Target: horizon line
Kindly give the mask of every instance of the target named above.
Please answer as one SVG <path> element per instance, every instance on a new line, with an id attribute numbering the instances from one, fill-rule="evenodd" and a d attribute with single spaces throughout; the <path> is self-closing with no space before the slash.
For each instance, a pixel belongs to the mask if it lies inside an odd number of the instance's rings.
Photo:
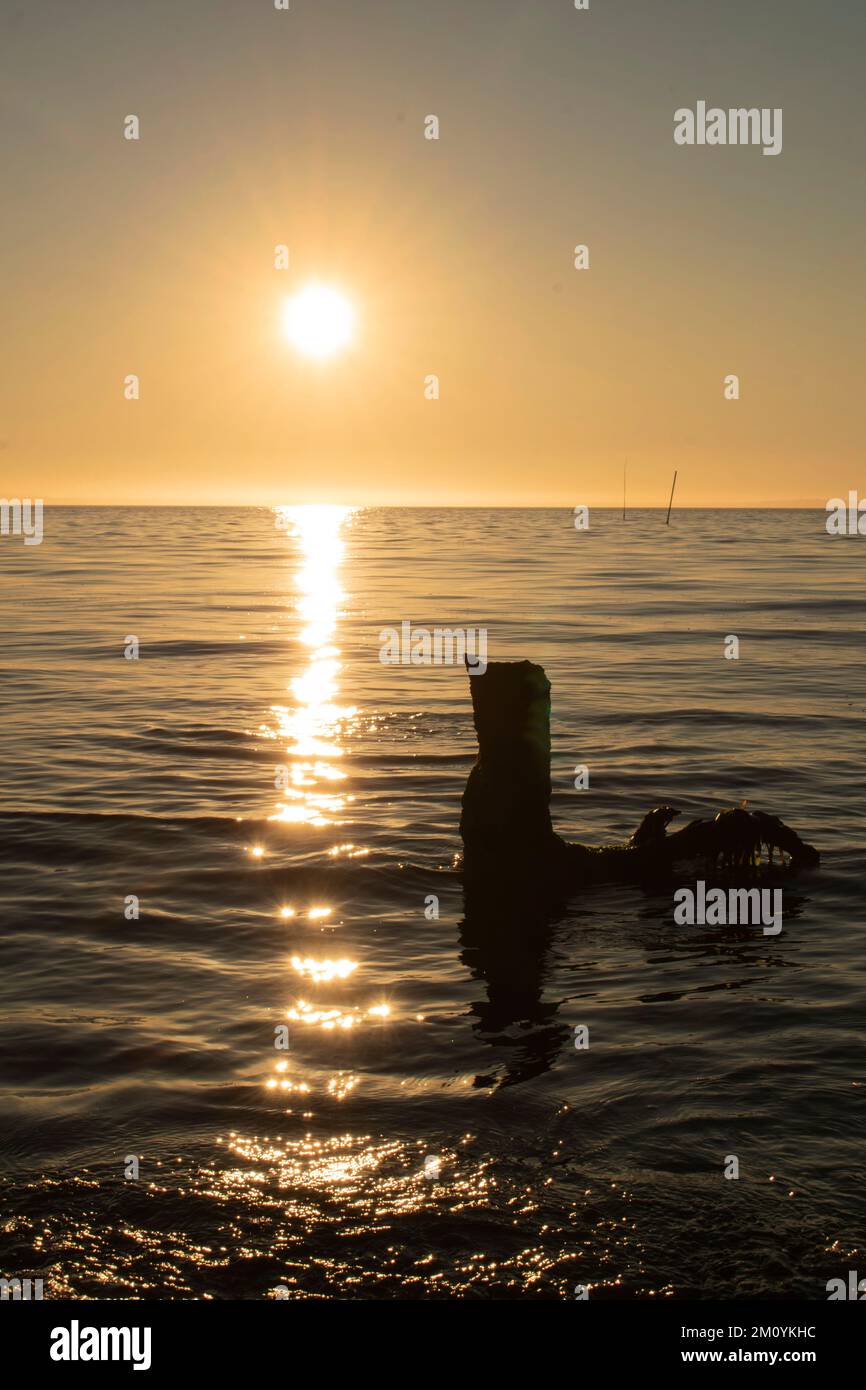
<path id="1" fill-rule="evenodd" d="M 363 503 L 291 501 L 273 502 L 203 502 L 199 501 L 153 502 L 136 501 L 96 502 L 76 500 L 49 501 L 41 499 L 45 507 L 53 507 L 106 509 L 137 508 L 174 510 L 179 508 L 263 510 L 291 506 L 342 506 L 354 511 L 381 509 L 456 510 L 536 510 L 573 511 L 575 505 L 587 505 L 590 510 L 621 512 L 621 503 L 603 504 L 596 503 L 586 504 L 556 503 L 543 504 L 495 503 L 449 503 L 415 502 L 398 503 L 378 502 Z M 728 504 L 682 505 L 673 509 L 672 515 L 688 511 L 827 510 L 827 502 L 815 501 L 794 503 L 774 502 L 752 502 L 740 505 Z M 646 504 L 631 506 L 628 510 L 632 512 L 654 511 L 667 512 L 667 505 Z"/>

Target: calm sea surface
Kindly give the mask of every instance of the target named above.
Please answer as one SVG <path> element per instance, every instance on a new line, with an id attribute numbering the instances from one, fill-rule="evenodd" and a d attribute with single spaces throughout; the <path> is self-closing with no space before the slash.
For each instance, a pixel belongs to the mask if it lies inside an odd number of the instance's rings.
<path id="1" fill-rule="evenodd" d="M 301 1298 L 562 1298 L 589 1284 L 594 1296 L 825 1296 L 825 1281 L 866 1265 L 866 963 L 864 959 L 865 539 L 827 537 L 823 512 L 692 512 L 592 513 L 591 530 L 577 533 L 568 510 L 308 510 L 225 509 L 48 509 L 42 546 L 0 538 L 2 864 L 0 1274 L 41 1274 L 50 1297 L 263 1298 L 282 1287 Z M 531 939 L 522 958 L 477 949 L 453 869 L 461 791 L 475 752 L 467 677 L 461 668 L 390 667 L 379 663 L 379 631 L 407 619 L 420 626 L 486 626 L 490 658 L 540 661 L 553 682 L 553 818 L 564 835 L 596 844 L 624 837 L 661 800 L 695 817 L 741 801 L 782 816 L 823 852 L 822 870 L 786 886 L 784 931 L 774 938 L 752 928 L 675 927 L 671 899 L 628 886 L 588 890 Z M 573 790 L 574 766 L 590 765 L 590 790 Z M 740 637 L 740 660 L 723 658 L 726 635 Z M 590 1049 L 574 1049 L 577 1024 L 589 1026 Z M 739 1158 L 740 1180 L 724 1180 L 727 1155 Z"/>

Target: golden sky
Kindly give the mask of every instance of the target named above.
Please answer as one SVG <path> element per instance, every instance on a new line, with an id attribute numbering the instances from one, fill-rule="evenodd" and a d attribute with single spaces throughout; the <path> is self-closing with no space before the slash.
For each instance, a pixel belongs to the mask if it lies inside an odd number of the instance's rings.
<path id="1" fill-rule="evenodd" d="M 734 0 L 721 6 L 596 0 L 582 13 L 563 0 L 438 0 L 292 1 L 291 10 L 195 0 L 90 0 L 77 6 L 25 7 L 4 19 L 1 51 L 4 329 L 0 351 L 0 492 L 54 502 L 618 505 L 626 457 L 631 505 L 666 505 L 672 471 L 679 468 L 678 505 L 817 505 L 866 483 L 862 466 L 864 375 L 862 345 L 863 110 L 858 69 L 866 34 L 864 7 L 853 0 Z M 673 142 L 674 110 L 697 103 L 784 108 L 784 151 L 773 159 L 750 147 L 680 148 Z M 338 288 L 355 311 L 350 345 L 323 362 L 303 357 L 282 330 L 284 301 L 312 280 Z M 574 245 L 589 245 L 590 270 L 573 269 Z M 141 139 L 123 139 L 124 116 L 139 115 Z M 140 400 L 124 400 L 124 378 L 140 377 Z M 274 247 L 289 246 L 289 270 L 274 269 Z M 739 375 L 740 400 L 725 400 L 724 380 Z M 440 139 L 423 138 L 427 115 L 439 116 Z M 440 399 L 425 400 L 425 377 L 439 376 Z"/>

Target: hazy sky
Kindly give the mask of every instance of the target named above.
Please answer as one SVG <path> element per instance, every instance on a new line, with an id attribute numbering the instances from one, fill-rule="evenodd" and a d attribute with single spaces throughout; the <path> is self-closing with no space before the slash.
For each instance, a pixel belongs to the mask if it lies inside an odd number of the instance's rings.
<path id="1" fill-rule="evenodd" d="M 563 0 L 297 0 L 286 13 L 261 0 L 5 0 L 0 27 L 3 330 L 0 369 L 0 494 L 56 501 L 617 504 L 626 455 L 633 504 L 664 505 L 675 466 L 681 505 L 806 504 L 866 487 L 862 448 L 864 416 L 863 275 L 866 8 L 860 0 L 591 0 L 588 13 Z M 753 147 L 676 147 L 673 111 L 701 100 L 712 106 L 783 108 L 783 152 L 774 158 Z M 338 287 L 356 310 L 352 345 L 325 363 L 303 358 L 281 330 L 284 300 L 312 279 Z M 575 244 L 589 245 L 590 270 L 573 269 Z M 140 117 L 141 140 L 122 138 L 126 115 Z M 139 375 L 141 399 L 124 400 L 124 377 Z M 739 374 L 741 399 L 724 399 L 724 378 Z M 276 244 L 289 245 L 289 270 L 274 269 Z M 440 140 L 424 139 L 425 116 L 440 118 Z M 424 399 L 427 375 L 440 377 L 440 400 Z"/>

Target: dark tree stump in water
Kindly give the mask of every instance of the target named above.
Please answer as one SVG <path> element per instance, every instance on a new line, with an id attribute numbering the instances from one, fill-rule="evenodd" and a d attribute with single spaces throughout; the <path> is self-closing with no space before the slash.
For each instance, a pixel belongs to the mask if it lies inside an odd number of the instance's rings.
<path id="1" fill-rule="evenodd" d="M 636 882 L 669 869 L 677 860 L 701 859 L 709 873 L 718 867 L 758 873 L 762 846 L 767 845 L 771 865 L 773 847 L 789 855 L 792 869 L 817 865 L 819 853 L 776 817 L 735 807 L 718 813 L 714 819 L 698 820 L 669 835 L 666 825 L 680 813 L 668 805 L 651 810 L 627 842 L 598 848 L 565 842 L 553 829 L 550 814 L 550 684 L 542 667 L 526 661 L 488 664 L 485 672 L 469 676 L 479 753 L 463 794 L 460 830 L 464 845 L 463 873 L 467 883 L 531 889 L 545 886 L 558 893 L 589 882 Z"/>
<path id="2" fill-rule="evenodd" d="M 469 776 L 462 801 L 461 832 L 467 857 L 482 858 L 489 856 L 531 866 L 552 852 L 556 839 L 550 818 L 550 684 L 542 668 L 527 661 L 511 664 L 490 664 L 484 674 L 470 676 L 474 723 L 479 745 L 478 758 Z"/>

